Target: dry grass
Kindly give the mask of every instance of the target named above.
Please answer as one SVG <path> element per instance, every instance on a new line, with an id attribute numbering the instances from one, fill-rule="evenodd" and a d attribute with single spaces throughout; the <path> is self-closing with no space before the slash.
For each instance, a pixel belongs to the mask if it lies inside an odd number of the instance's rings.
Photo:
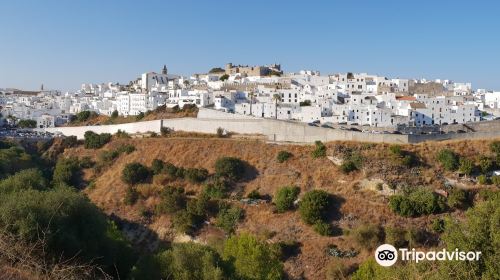
<path id="1" fill-rule="evenodd" d="M 187 191 L 198 192 L 202 186 L 181 180 L 171 181 L 164 178 L 155 178 L 154 185 L 141 185 L 138 189 L 144 198 L 134 206 L 126 206 L 123 202 L 127 186 L 120 180 L 121 172 L 125 164 L 136 161 L 150 166 L 155 157 L 182 167 L 206 168 L 210 173 L 214 173 L 214 163 L 220 156 L 234 156 L 242 159 L 255 168 L 256 174 L 246 173 L 246 180 L 241 184 L 245 195 L 257 188 L 261 194 L 273 196 L 279 187 L 289 185 L 300 186 L 302 196 L 307 191 L 314 189 L 323 189 L 343 199 L 340 208 L 341 217 L 350 217 L 332 222 L 347 231 L 362 224 L 399 225 L 406 227 L 426 228 L 436 216 L 405 218 L 397 216 L 387 208 L 387 198 L 374 191 L 360 190 L 357 186 L 359 181 L 366 178 L 371 179 L 375 178 L 438 188 L 442 185 L 435 175 L 445 173 L 435 161 L 435 156 L 440 149 L 449 148 L 464 156 L 475 158 L 481 155 L 490 155 L 488 147 L 491 140 L 433 142 L 402 146 L 403 150 L 415 153 L 425 167 L 420 169 L 420 174 L 412 174 L 409 169 L 398 167 L 390 157 L 387 144 L 372 144 L 348 142 L 337 142 L 327 143 L 328 155 L 342 156 L 342 151 L 349 149 L 359 151 L 365 159 L 363 170 L 344 175 L 336 165 L 326 158 L 314 159 L 310 155 L 314 147 L 305 145 L 285 145 L 267 144 L 260 141 L 208 138 L 147 138 L 143 139 L 115 139 L 102 149 L 112 149 L 125 144 L 133 144 L 136 148 L 136 152 L 121 155 L 110 168 L 104 170 L 95 180 L 95 188 L 86 191 L 91 200 L 108 213 L 113 213 L 127 220 L 140 221 L 139 209 L 152 210 L 159 201 L 158 194 L 164 185 L 183 186 Z M 256 234 L 269 236 L 271 242 L 287 240 L 296 240 L 302 243 L 301 254 L 286 261 L 285 268 L 292 278 L 297 278 L 303 275 L 308 279 L 324 279 L 327 266 L 332 259 L 325 254 L 326 245 L 333 244 L 344 250 L 353 247 L 361 253 L 355 258 L 342 260 L 347 267 L 358 264 L 372 254 L 354 242 L 351 236 L 323 237 L 314 232 L 311 227 L 304 224 L 296 211 L 282 214 L 274 213 L 272 204 L 262 204 L 257 206 L 243 206 L 246 212 L 244 221 L 238 226 L 238 231 L 249 231 Z M 171 240 L 173 236 L 168 216 L 157 217 L 147 226 L 163 238 Z M 66 155 L 90 156 L 96 158 L 97 151 L 84 149 L 80 147 L 65 151 Z M 283 163 L 277 163 L 276 156 L 281 149 L 292 153 L 293 157 Z M 205 240 L 210 240 L 215 231 L 209 227 L 202 230 Z M 456 211 L 453 215 L 462 215 Z M 448 172 L 447 176 L 454 176 Z"/>

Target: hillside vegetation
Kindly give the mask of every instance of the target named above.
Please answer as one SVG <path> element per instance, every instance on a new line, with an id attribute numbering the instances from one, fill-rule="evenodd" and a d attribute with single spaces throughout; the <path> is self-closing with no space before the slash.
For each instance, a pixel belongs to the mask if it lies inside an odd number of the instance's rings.
<path id="1" fill-rule="evenodd" d="M 350 279 L 496 279 L 500 270 L 498 266 L 499 244 L 498 227 L 500 178 L 491 174 L 500 164 L 500 141 L 466 141 L 396 145 L 338 142 L 310 145 L 276 145 L 257 141 L 210 136 L 130 138 L 125 132 L 112 135 L 87 134 L 83 142 L 73 138 L 57 139 L 52 143 L 27 146 L 0 142 L 0 192 L 0 228 L 10 240 L 14 240 L 22 246 L 34 246 L 41 242 L 46 249 L 34 255 L 49 269 L 20 268 L 18 262 L 0 254 L 0 263 L 10 272 L 26 271 L 29 279 L 51 278 L 61 265 L 69 266 L 67 278 L 174 279 Z M 373 261 L 373 250 L 382 243 L 425 249 L 454 248 L 482 250 L 484 258 L 478 263 L 429 264 L 424 262 L 418 265 L 399 264 L 389 269 L 382 269 Z M 62 260 L 54 263 L 54 256 L 62 253 Z M 39 213 L 33 218 L 27 218 L 29 213 Z"/>

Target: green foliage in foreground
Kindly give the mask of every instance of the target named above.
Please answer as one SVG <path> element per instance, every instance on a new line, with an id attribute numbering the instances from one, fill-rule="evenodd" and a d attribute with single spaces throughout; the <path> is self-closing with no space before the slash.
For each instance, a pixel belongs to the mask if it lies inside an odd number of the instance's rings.
<path id="1" fill-rule="evenodd" d="M 269 280 L 275 280 L 283 279 L 283 265 L 279 260 L 280 252 L 273 247 L 251 235 L 245 233 L 238 236 L 233 236 L 228 239 L 223 246 L 222 255 L 210 247 L 191 242 L 175 244 L 169 249 L 152 256 L 146 256 L 141 259 L 133 269 L 131 275 L 131 279 L 164 279 L 187 280 L 195 279 L 210 280 L 235 279 L 254 280 L 268 279 Z"/>
<path id="2" fill-rule="evenodd" d="M 419 188 L 408 193 L 400 195 L 394 195 L 390 197 L 389 202 L 389 206 L 393 212 L 405 217 L 413 217 L 438 213 L 442 212 L 446 209 L 446 205 L 444 201 L 444 198 L 431 191 L 424 188 Z"/>
<path id="3" fill-rule="evenodd" d="M 360 265 L 358 269 L 352 276 L 353 280 L 403 279 L 418 280 L 422 279 L 437 280 L 469 279 L 471 280 L 500 279 L 500 234 L 498 230 L 500 227 L 500 196 L 490 193 L 487 197 L 486 201 L 478 203 L 475 207 L 469 209 L 466 213 L 466 220 L 462 221 L 447 219 L 444 224 L 444 231 L 442 235 L 442 239 L 448 250 L 453 251 L 457 248 L 461 251 L 482 251 L 479 261 L 458 261 L 428 262 L 397 264 L 389 268 L 380 267 L 372 258 Z M 443 228 L 440 224 L 439 228 Z"/>

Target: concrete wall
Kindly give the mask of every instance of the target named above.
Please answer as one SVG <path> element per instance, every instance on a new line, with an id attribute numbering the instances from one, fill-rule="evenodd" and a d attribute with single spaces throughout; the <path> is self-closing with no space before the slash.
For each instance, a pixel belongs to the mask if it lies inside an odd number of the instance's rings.
<path id="1" fill-rule="evenodd" d="M 260 134 L 266 136 L 268 140 L 282 142 L 311 143 L 317 140 L 326 142 L 331 141 L 352 141 L 401 144 L 408 143 L 417 143 L 427 141 L 436 141 L 458 139 L 479 139 L 500 137 L 500 129 L 492 130 L 487 132 L 420 135 L 380 134 L 367 133 L 309 126 L 305 123 L 259 118 L 234 114 L 230 114 L 208 109 L 201 109 L 197 118 L 181 118 L 139 122 L 125 124 L 79 127 L 65 127 L 47 128 L 46 131 L 53 132 L 58 131 L 67 136 L 73 135 L 81 139 L 86 131 L 91 130 L 97 133 L 116 133 L 119 129 L 131 133 L 160 132 L 161 126 L 166 127 L 179 131 L 210 133 L 216 133 L 217 128 L 221 127 L 228 131 L 243 134 Z"/>

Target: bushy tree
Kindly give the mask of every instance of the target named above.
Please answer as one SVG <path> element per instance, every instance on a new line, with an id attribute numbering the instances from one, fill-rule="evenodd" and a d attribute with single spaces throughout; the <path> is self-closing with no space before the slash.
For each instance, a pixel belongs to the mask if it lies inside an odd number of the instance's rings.
<path id="1" fill-rule="evenodd" d="M 474 169 L 474 164 L 472 160 L 465 158 L 460 158 L 459 163 L 459 171 L 464 174 L 467 175 L 471 175 Z"/>
<path id="2" fill-rule="evenodd" d="M 147 167 L 139 163 L 135 162 L 131 163 L 127 163 L 122 171 L 122 175 L 121 177 L 124 182 L 131 185 L 139 183 L 143 183 L 145 182 L 150 178 L 151 172 Z"/>
<path id="3" fill-rule="evenodd" d="M 40 190 L 44 190 L 48 189 L 47 183 L 42 173 L 39 169 L 26 169 L 15 173 L 15 174 L 4 179 L 0 183 L 0 193 L 7 193 L 30 189 Z"/>
<path id="4" fill-rule="evenodd" d="M 440 151 L 439 151 L 437 155 L 437 159 L 442 165 L 446 170 L 453 171 L 457 170 L 459 166 L 459 158 L 457 154 L 451 150 L 449 149 L 444 149 Z"/>
<path id="5" fill-rule="evenodd" d="M 455 188 L 450 191 L 448 196 L 447 199 L 448 205 L 453 208 L 462 209 L 466 209 L 469 205 L 469 200 L 467 191 L 460 189 Z"/>
<path id="6" fill-rule="evenodd" d="M 59 187 L 49 191 L 40 191 L 32 189 L 23 190 L 0 197 L 0 227 L 29 241 L 36 241 L 43 234 L 47 242 L 47 251 L 52 257 L 57 258 L 64 256 L 68 258 L 77 256 L 80 260 L 89 261 L 95 261 L 108 267 L 108 271 L 114 274 L 117 269 L 121 276 L 125 277 L 134 261 L 134 256 L 130 247 L 117 230 L 106 221 L 105 217 L 85 196 L 66 187 Z"/>
<path id="7" fill-rule="evenodd" d="M 158 159 L 154 159 L 151 166 L 151 169 L 154 175 L 160 174 L 163 170 L 164 166 L 165 163 L 162 160 Z"/>
<path id="8" fill-rule="evenodd" d="M 298 195 L 300 192 L 300 188 L 296 187 L 281 187 L 283 188 L 279 188 L 275 195 L 274 200 L 274 204 L 275 202 L 277 212 L 282 213 L 293 208 L 293 204 L 296 199 L 297 199 Z"/>
<path id="9" fill-rule="evenodd" d="M 331 205 L 331 199 L 330 195 L 326 192 L 322 190 L 313 190 L 305 194 L 301 200 L 299 206 L 299 210 L 302 220 L 306 223 L 311 225 L 320 222 L 324 221 L 327 217 L 328 209 Z"/>
<path id="10" fill-rule="evenodd" d="M 111 140 L 111 134 L 107 133 L 104 133 L 98 134 L 91 131 L 87 131 L 84 135 L 84 145 L 86 149 L 97 149 L 102 147 L 106 144 Z"/>
<path id="11" fill-rule="evenodd" d="M 119 115 L 118 111 L 116 110 L 114 110 L 111 115 L 112 120 L 113 119 L 116 119 Z"/>
<path id="12" fill-rule="evenodd" d="M 189 180 L 191 182 L 196 183 L 200 183 L 206 180 L 207 179 L 209 174 L 207 169 L 202 168 L 189 168 L 185 170 L 184 175 L 185 179 Z"/>
<path id="13" fill-rule="evenodd" d="M 444 198 L 431 191 L 424 188 L 419 188 L 402 195 L 394 195 L 390 197 L 389 202 L 389 206 L 392 211 L 402 216 L 409 217 L 413 217 L 423 215 L 427 215 L 441 212 L 445 210 L 446 206 L 444 202 Z"/>
<path id="14" fill-rule="evenodd" d="M 60 158 L 57 162 L 54 170 L 53 177 L 53 184 L 58 185 L 62 184 L 64 185 L 75 186 L 75 187 L 79 185 L 80 175 L 81 170 L 78 158 L 74 157 L 68 158 Z"/>
<path id="15" fill-rule="evenodd" d="M 482 156 L 479 160 L 479 167 L 481 171 L 481 173 L 486 175 L 489 172 L 493 169 L 494 165 L 494 161 L 488 157 Z"/>
<path id="16" fill-rule="evenodd" d="M 17 125 L 20 128 L 35 128 L 37 124 L 38 123 L 34 120 L 27 119 L 23 119 L 18 122 Z"/>
<path id="17" fill-rule="evenodd" d="M 216 175 L 225 177 L 230 178 L 236 180 L 243 178 L 245 170 L 245 164 L 241 159 L 233 157 L 220 157 L 215 163 L 215 169 Z"/>
<path id="18" fill-rule="evenodd" d="M 217 226 L 223 229 L 227 234 L 233 233 L 239 220 L 243 217 L 243 210 L 240 208 L 236 206 L 231 206 L 225 205 L 227 206 L 222 206 L 217 216 L 216 222 L 216 226 Z"/>
<path id="19" fill-rule="evenodd" d="M 82 111 L 78 113 L 77 112 L 76 119 L 77 121 L 82 122 L 86 121 L 97 116 L 97 114 L 95 112 L 91 111 Z"/>
<path id="20" fill-rule="evenodd" d="M 223 259 L 233 263 L 236 276 L 237 279 L 260 280 L 262 279 L 273 280 L 283 279 L 283 265 L 279 259 L 279 253 L 266 243 L 247 233 L 244 233 L 238 236 L 233 236 L 228 239 L 224 246 Z"/>
<path id="21" fill-rule="evenodd" d="M 29 154 L 22 148 L 15 144 L 11 144 L 4 142 L 0 142 L 4 146 L 0 150 L 0 179 L 24 169 L 36 167 L 36 163 L 33 157 Z"/>
<path id="22" fill-rule="evenodd" d="M 160 213 L 174 213 L 180 210 L 185 208 L 186 204 L 186 196 L 183 188 L 178 187 L 166 186 L 161 193 L 161 201 L 157 208 Z"/>

